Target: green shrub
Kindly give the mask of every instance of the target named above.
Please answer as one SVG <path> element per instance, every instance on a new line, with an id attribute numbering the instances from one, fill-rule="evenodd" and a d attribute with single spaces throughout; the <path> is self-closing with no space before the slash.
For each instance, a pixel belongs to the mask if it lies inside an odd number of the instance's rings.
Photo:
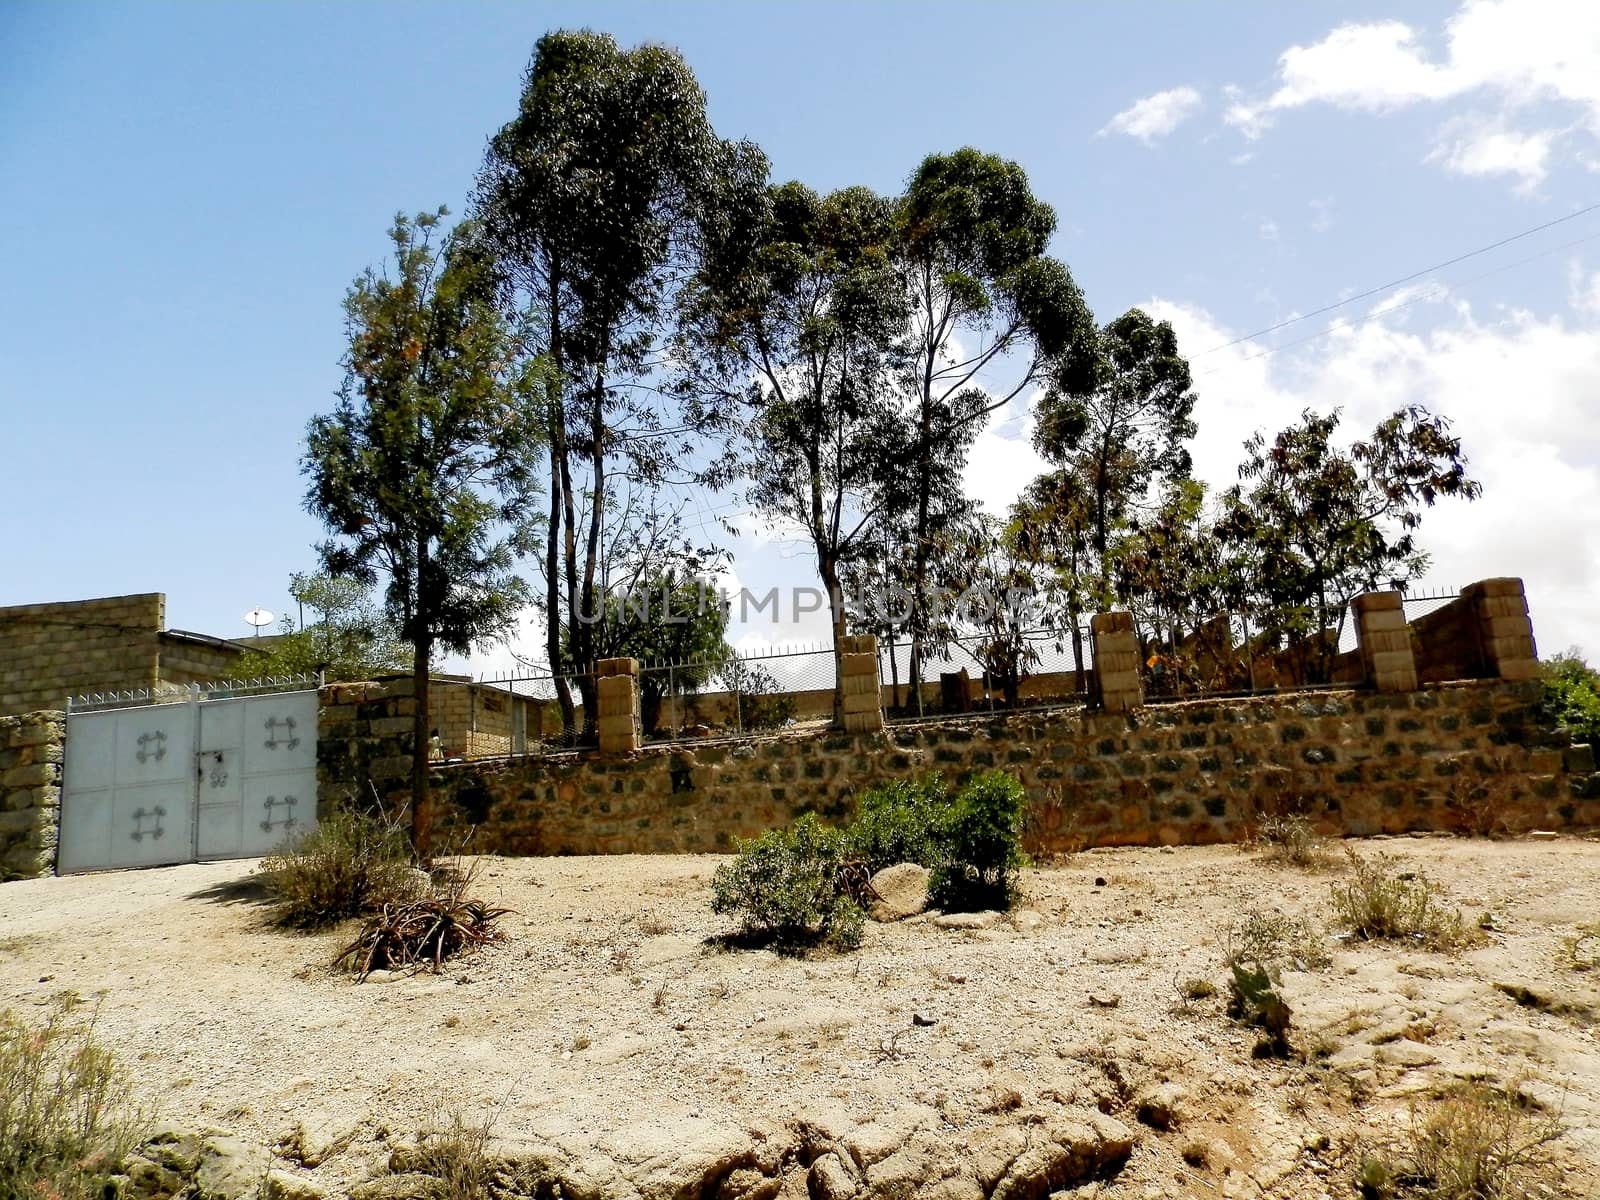
<path id="1" fill-rule="evenodd" d="M 1235 1019 L 1258 1026 L 1265 1032 L 1263 1038 L 1256 1048 L 1257 1056 L 1282 1057 L 1289 1052 L 1288 1036 L 1292 1018 L 1290 1005 L 1278 990 L 1278 980 L 1274 971 L 1267 965 L 1260 962 L 1232 961 L 1230 965 L 1230 995 L 1229 1012 Z"/>
<path id="2" fill-rule="evenodd" d="M 1550 721 L 1568 727 L 1576 742 L 1600 746 L 1600 673 L 1589 667 L 1574 649 L 1544 662 L 1542 666 L 1545 711 Z"/>
<path id="3" fill-rule="evenodd" d="M 1332 959 L 1321 931 L 1304 918 L 1295 917 L 1276 911 L 1266 912 L 1252 909 L 1228 931 L 1225 964 L 1231 967 L 1240 964 L 1262 964 L 1274 975 L 1286 968 L 1307 971 L 1321 970 L 1331 966 Z"/>
<path id="4" fill-rule="evenodd" d="M 111 1053 L 95 1040 L 92 1020 L 72 1021 L 70 1001 L 59 1001 L 39 1027 L 29 1026 L 10 1011 L 0 1012 L 0 1197 L 58 1197 L 62 1200 L 82 1200 L 107 1194 L 112 1173 L 137 1140 L 139 1116 L 132 1102 L 129 1080 Z"/>
<path id="5" fill-rule="evenodd" d="M 897 781 L 870 789 L 860 797 L 857 817 L 849 832 L 855 853 L 869 873 L 903 862 L 914 863 L 931 869 L 940 863 L 942 855 L 940 831 L 948 819 L 952 803 L 949 790 L 939 774 L 931 773 L 919 781 Z"/>
<path id="6" fill-rule="evenodd" d="M 1026 802 L 1024 787 L 1016 777 L 997 770 L 977 775 L 961 789 L 937 829 L 939 852 L 929 880 L 930 902 L 947 911 L 969 911 L 1010 908 L 1016 899 L 1020 872 L 1026 861 L 1020 845 Z"/>
<path id="7" fill-rule="evenodd" d="M 1364 859 L 1350 852 L 1351 878 L 1333 887 L 1333 904 L 1338 922 L 1353 933 L 1367 940 L 1413 940 L 1437 949 L 1454 949 L 1481 938 L 1481 933 L 1467 925 L 1460 912 L 1444 903 L 1442 890 L 1421 871 L 1402 871 L 1392 857 L 1380 854 L 1371 859 Z"/>
<path id="8" fill-rule="evenodd" d="M 851 841 L 844 832 L 822 824 L 815 815 L 807 813 L 788 828 L 769 830 L 753 840 L 739 840 L 736 859 L 716 869 L 712 883 L 714 912 L 739 915 L 745 934 L 789 951 L 822 942 L 845 950 L 859 944 L 864 924 L 864 912 L 846 893 L 846 869 L 852 861 Z"/>
<path id="9" fill-rule="evenodd" d="M 277 901 L 279 919 L 285 924 L 301 927 L 317 927 L 414 899 L 425 890 L 422 873 L 412 868 L 410 847 L 405 828 L 398 819 L 341 809 L 325 817 L 316 829 L 302 835 L 263 861 L 259 871 Z"/>

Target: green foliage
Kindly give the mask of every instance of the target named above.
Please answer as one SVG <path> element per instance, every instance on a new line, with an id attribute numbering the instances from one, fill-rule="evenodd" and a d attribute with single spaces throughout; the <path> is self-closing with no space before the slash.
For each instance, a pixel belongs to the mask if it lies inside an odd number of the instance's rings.
<path id="1" fill-rule="evenodd" d="M 1545 708 L 1551 722 L 1568 727 L 1576 742 L 1600 745 L 1600 673 L 1589 667 L 1574 648 L 1542 663 Z"/>
<path id="2" fill-rule="evenodd" d="M 950 912 L 1010 908 L 1016 899 L 1020 872 L 1026 861 L 1020 845 L 1027 796 L 1019 779 L 999 770 L 977 775 L 961 789 L 936 831 L 940 845 L 939 863 L 932 869 L 929 885 L 930 902 Z"/>
<path id="3" fill-rule="evenodd" d="M 846 869 L 850 861 L 851 842 L 845 832 L 822 824 L 814 814 L 806 813 L 787 829 L 768 830 L 757 838 L 738 842 L 737 858 L 717 869 L 712 881 L 714 912 L 739 915 L 746 934 L 790 951 L 821 943 L 846 950 L 859 944 L 864 924 L 863 910 L 846 893 Z"/>
<path id="4" fill-rule="evenodd" d="M 95 1037 L 93 1021 L 73 1019 L 71 1001 L 58 1000 L 38 1026 L 30 1025 L 9 1010 L 0 1013 L 0 1197 L 90 1200 L 115 1190 L 110 1178 L 137 1140 L 140 1117 L 134 1106 L 129 1079 L 114 1057 Z"/>
<path id="5" fill-rule="evenodd" d="M 1394 858 L 1380 854 L 1368 860 L 1349 852 L 1350 877 L 1331 889 L 1337 922 L 1365 940 L 1411 940 L 1436 949 L 1455 949 L 1480 939 L 1482 935 L 1465 922 L 1460 912 L 1444 902 L 1442 889 L 1420 870 L 1402 870 Z"/>
<path id="6" fill-rule="evenodd" d="M 932 869 L 940 864 L 943 854 L 941 835 L 951 807 L 951 793 L 939 774 L 931 773 L 918 781 L 900 780 L 869 789 L 859 798 L 857 816 L 849 832 L 856 852 L 869 874 L 904 861 Z"/>
<path id="7" fill-rule="evenodd" d="M 1277 911 L 1266 912 L 1252 909 L 1229 930 L 1226 962 L 1230 967 L 1240 963 L 1259 964 L 1275 975 L 1284 968 L 1291 968 L 1304 971 L 1326 969 L 1332 962 L 1323 934 L 1305 918 L 1294 917 Z"/>
<path id="8" fill-rule="evenodd" d="M 1277 981 L 1267 966 L 1259 962 L 1234 961 L 1230 965 L 1230 1015 L 1241 1021 L 1261 1027 L 1265 1036 L 1256 1049 L 1259 1056 L 1281 1057 L 1289 1051 L 1287 1036 L 1292 1022 L 1291 1006 L 1277 989 Z"/>
<path id="9" fill-rule="evenodd" d="M 259 871 L 276 900 L 278 918 L 283 924 L 299 927 L 318 927 L 415 899 L 421 891 L 419 873 L 411 868 L 411 853 L 405 830 L 399 819 L 341 809 L 328 814 L 313 831 L 305 833 L 262 861 Z"/>
<path id="10" fill-rule="evenodd" d="M 393 627 L 372 604 L 368 587 L 356 581 L 321 572 L 312 574 L 298 573 L 291 575 L 289 593 L 300 605 L 311 609 L 318 619 L 302 626 L 291 613 L 282 618 L 281 633 L 264 647 L 251 646 L 231 669 L 239 679 L 320 673 L 327 682 L 369 679 L 406 668 L 408 656 Z"/>
<path id="11" fill-rule="evenodd" d="M 427 788 L 427 694 L 431 656 L 436 645 L 461 654 L 508 631 L 527 599 L 526 587 L 512 569 L 522 549 L 536 483 L 530 470 L 544 420 L 546 393 L 554 385 L 546 363 L 527 354 L 527 330 L 510 328 L 496 309 L 496 280 L 478 229 L 468 223 L 455 228 L 437 251 L 431 240 L 445 211 L 394 220 L 394 276 L 367 270 L 346 293 L 346 375 L 335 412 L 311 419 L 302 470 L 310 480 L 305 505 L 334 535 L 319 548 L 323 564 L 332 574 L 369 586 L 384 576 L 386 608 L 395 628 L 412 649 L 417 706 L 413 771 L 413 814 L 424 813 Z"/>
<path id="12" fill-rule="evenodd" d="M 760 666 L 731 655 L 717 675 L 733 697 L 740 729 L 747 731 L 773 729 L 785 726 L 796 711 L 794 697 L 780 690 L 772 674 Z"/>
<path id="13" fill-rule="evenodd" d="M 1309 664 L 1314 682 L 1325 678 L 1334 649 L 1323 645 L 1321 632 L 1336 623 L 1350 597 L 1383 586 L 1400 587 L 1427 564 L 1414 536 L 1424 510 L 1442 497 L 1477 498 L 1482 486 L 1466 474 L 1467 461 L 1448 421 L 1416 405 L 1401 409 L 1378 424 L 1371 436 L 1346 448 L 1333 444 L 1341 413 L 1303 412 L 1301 422 L 1278 433 L 1270 443 L 1261 431 L 1246 442 L 1247 459 L 1239 470 L 1243 481 L 1224 493 L 1216 532 L 1227 547 L 1246 598 L 1277 614 L 1266 632 L 1304 641 L 1309 637 L 1317 650 Z"/>

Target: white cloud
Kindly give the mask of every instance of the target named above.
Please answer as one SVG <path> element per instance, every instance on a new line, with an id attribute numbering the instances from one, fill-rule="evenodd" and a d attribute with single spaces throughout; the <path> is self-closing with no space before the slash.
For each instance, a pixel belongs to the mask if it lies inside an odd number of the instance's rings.
<path id="1" fill-rule="evenodd" d="M 1525 579 L 1541 652 L 1554 653 L 1574 644 L 1600 654 L 1600 621 L 1591 599 L 1600 589 L 1600 542 L 1591 536 L 1592 513 L 1600 510 L 1600 426 L 1592 420 L 1593 397 L 1600 393 L 1600 274 L 1574 266 L 1570 275 L 1571 312 L 1544 316 L 1518 311 L 1486 321 L 1435 284 L 1386 296 L 1370 313 L 1297 350 L 1263 358 L 1251 342 L 1194 358 L 1199 434 L 1193 447 L 1196 474 L 1218 490 L 1236 482 L 1242 441 L 1259 428 L 1272 432 L 1296 420 L 1303 409 L 1344 409 L 1343 432 L 1352 439 L 1401 406 L 1418 402 L 1451 420 L 1485 493 L 1478 502 L 1443 501 L 1425 514 L 1419 540 L 1434 556 L 1428 584 L 1457 587 L 1480 578 L 1517 574 Z M 1044 467 L 1029 443 L 1030 423 L 1019 421 L 984 432 L 975 445 L 967 483 L 992 511 L 1002 511 L 1021 487 Z M 1238 334 L 1198 306 L 1158 298 L 1142 306 L 1155 317 L 1171 321 L 1192 354 L 1229 342 Z M 1413 331 L 1391 315 L 1397 303 L 1428 306 L 1432 327 Z"/>
<path id="2" fill-rule="evenodd" d="M 1140 99 L 1128 108 L 1116 114 L 1099 132 L 1100 137 L 1110 133 L 1120 133 L 1136 138 L 1149 145 L 1170 134 L 1202 106 L 1203 98 L 1198 90 L 1189 86 L 1180 86 Z"/>
<path id="3" fill-rule="evenodd" d="M 1520 179 L 1523 190 L 1536 186 L 1546 173 L 1551 146 L 1562 131 L 1550 129 L 1522 133 L 1510 127 L 1510 117 L 1517 109 L 1542 100 L 1577 107 L 1593 133 L 1600 136 L 1600 5 L 1587 0 L 1466 0 L 1446 24 L 1443 55 L 1430 53 L 1419 30 L 1398 20 L 1343 24 L 1312 45 L 1293 45 L 1279 57 L 1275 87 L 1255 97 L 1234 86 L 1224 90 L 1231 101 L 1223 118 L 1250 139 L 1259 138 L 1282 112 L 1319 103 L 1350 111 L 1381 112 L 1477 94 L 1500 102 L 1496 117 L 1478 121 L 1476 131 L 1447 126 L 1432 157 L 1450 169 L 1471 175 L 1510 174 Z"/>
<path id="4" fill-rule="evenodd" d="M 1520 179 L 1517 190 L 1525 193 L 1534 190 L 1548 176 L 1550 152 L 1559 130 L 1546 130 L 1524 133 L 1506 127 L 1502 119 L 1467 116 L 1450 121 L 1440 132 L 1439 142 L 1429 158 L 1460 174 L 1472 176 L 1511 175 Z"/>

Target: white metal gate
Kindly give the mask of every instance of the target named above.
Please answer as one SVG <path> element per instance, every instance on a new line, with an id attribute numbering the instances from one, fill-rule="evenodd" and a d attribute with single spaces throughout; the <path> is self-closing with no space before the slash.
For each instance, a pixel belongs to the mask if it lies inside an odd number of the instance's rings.
<path id="1" fill-rule="evenodd" d="M 97 711 L 70 711 L 67 722 L 58 862 L 59 873 L 259 856 L 316 824 L 316 691 L 305 690 L 241 696 L 195 689 L 184 700 Z"/>

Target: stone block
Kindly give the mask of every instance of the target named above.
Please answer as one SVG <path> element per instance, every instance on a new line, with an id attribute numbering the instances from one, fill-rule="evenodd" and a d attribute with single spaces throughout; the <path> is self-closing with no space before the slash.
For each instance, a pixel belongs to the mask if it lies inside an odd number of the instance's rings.
<path id="1" fill-rule="evenodd" d="M 1540 669 L 1538 661 L 1530 657 L 1521 659 L 1503 660 L 1498 664 L 1498 673 L 1500 678 L 1509 681 L 1528 681 L 1540 678 Z"/>
<path id="2" fill-rule="evenodd" d="M 37 763 L 13 768 L 5 773 L 0 782 L 6 789 L 31 788 L 56 783 L 58 767 L 54 764 L 46 763 Z"/>
<path id="3" fill-rule="evenodd" d="M 1512 616 L 1488 617 L 1481 619 L 1480 628 L 1485 639 L 1496 639 L 1510 637 L 1532 637 L 1531 623 L 1525 614 Z"/>
<path id="4" fill-rule="evenodd" d="M 1405 631 L 1409 627 L 1402 610 L 1378 610 L 1361 615 L 1358 620 L 1359 635 L 1363 637 L 1372 633 Z"/>
<path id="5" fill-rule="evenodd" d="M 876 660 L 878 649 L 877 639 L 875 635 L 867 634 L 846 635 L 840 639 L 839 648 L 842 655 L 870 655 Z"/>
<path id="6" fill-rule="evenodd" d="M 1498 597 L 1510 597 L 1525 598 L 1525 592 L 1523 580 L 1517 577 L 1501 577 L 1476 582 L 1463 589 L 1463 595 L 1469 595 L 1475 598 Z"/>
<path id="7" fill-rule="evenodd" d="M 1492 664 L 1519 659 L 1535 659 L 1536 655 L 1533 638 L 1530 633 L 1525 632 L 1517 635 L 1484 638 L 1484 651 L 1486 659 Z"/>
<path id="8" fill-rule="evenodd" d="M 1094 614 L 1091 619 L 1091 632 L 1096 635 L 1108 633 L 1134 633 L 1132 613 L 1121 611 Z"/>
<path id="9" fill-rule="evenodd" d="M 1390 589 L 1364 593 L 1355 597 L 1352 602 L 1354 608 L 1358 615 L 1362 615 L 1387 610 L 1403 611 L 1403 598 L 1399 591 Z"/>
<path id="10" fill-rule="evenodd" d="M 881 711 L 876 709 L 871 712 L 855 713 L 846 713 L 843 718 L 843 724 L 846 731 L 852 733 L 864 733 L 877 731 L 883 729 L 883 721 Z"/>
<path id="11" fill-rule="evenodd" d="M 871 675 L 857 674 L 846 674 L 841 676 L 841 687 L 843 692 L 847 697 L 853 694 L 871 694 L 876 695 L 880 690 L 880 684 L 875 673 Z"/>
<path id="12" fill-rule="evenodd" d="M 596 730 L 603 744 L 609 738 L 634 737 L 637 731 L 637 726 L 631 714 L 626 715 L 600 716 L 596 722 Z"/>
<path id="13" fill-rule="evenodd" d="M 1375 652 L 1371 657 L 1371 668 L 1374 676 L 1396 673 L 1408 673 L 1415 677 L 1414 660 L 1409 648 L 1404 650 Z"/>
<path id="14" fill-rule="evenodd" d="M 875 690 L 871 692 L 857 693 L 848 693 L 843 696 L 843 710 L 846 714 L 879 711 L 880 707 L 879 698 Z"/>
<path id="15" fill-rule="evenodd" d="M 1099 680 L 1102 693 L 1123 692 L 1140 693 L 1141 685 L 1137 671 L 1130 669 L 1115 671 L 1103 671 L 1099 673 Z"/>
<path id="16" fill-rule="evenodd" d="M 1481 598 L 1478 602 L 1477 608 L 1480 618 L 1497 618 L 1527 616 L 1529 609 L 1524 595 L 1516 596 L 1488 596 Z"/>
<path id="17" fill-rule="evenodd" d="M 852 653 L 848 653 L 841 656 L 840 669 L 842 675 L 870 676 L 873 680 L 877 680 L 878 664 L 876 655 Z"/>
<path id="18" fill-rule="evenodd" d="M 1585 742 L 1567 747 L 1563 751 L 1563 765 L 1568 773 L 1576 775 L 1592 775 L 1596 770 L 1596 761 L 1593 747 Z"/>
<path id="19" fill-rule="evenodd" d="M 1367 654 L 1390 653 L 1403 653 L 1408 657 L 1412 656 L 1411 636 L 1408 630 L 1376 630 L 1364 628 L 1360 631 L 1361 650 Z"/>
<path id="20" fill-rule="evenodd" d="M 410 717 L 383 717 L 374 719 L 370 723 L 370 732 L 373 736 L 386 737 L 408 734 L 414 731 L 414 719 Z"/>
<path id="21" fill-rule="evenodd" d="M 1120 649 L 1103 649 L 1098 652 L 1095 660 L 1103 678 L 1131 673 L 1136 675 L 1140 664 L 1139 656 L 1136 650 Z"/>
<path id="22" fill-rule="evenodd" d="M 595 673 L 597 677 L 602 678 L 621 676 L 637 676 L 639 672 L 639 664 L 637 660 L 632 658 L 616 658 L 600 660 L 595 664 Z"/>

